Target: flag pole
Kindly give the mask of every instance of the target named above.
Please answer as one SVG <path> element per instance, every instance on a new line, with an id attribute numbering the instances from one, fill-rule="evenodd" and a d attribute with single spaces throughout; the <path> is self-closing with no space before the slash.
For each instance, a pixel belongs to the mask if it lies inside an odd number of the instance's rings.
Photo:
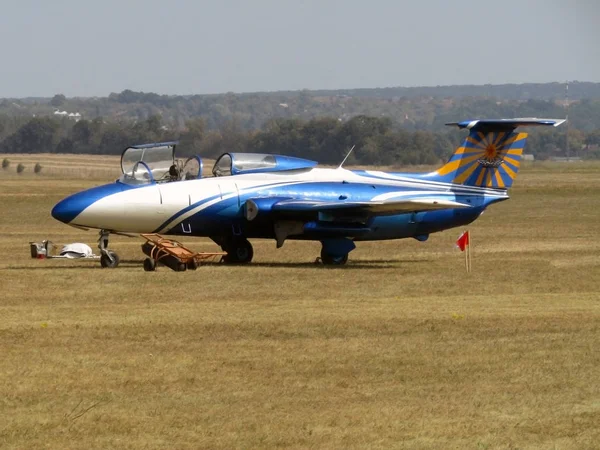
<path id="1" fill-rule="evenodd" d="M 471 236 L 469 231 L 469 243 L 468 250 L 469 268 L 469 272 L 471 272 L 472 268 L 471 250 L 472 242 Z"/>
<path id="2" fill-rule="evenodd" d="M 467 273 L 471 272 L 470 271 L 470 262 L 469 258 L 470 246 L 470 232 L 467 230 L 465 230 L 466 239 L 465 244 L 466 242 L 465 249 L 465 260 Z"/>

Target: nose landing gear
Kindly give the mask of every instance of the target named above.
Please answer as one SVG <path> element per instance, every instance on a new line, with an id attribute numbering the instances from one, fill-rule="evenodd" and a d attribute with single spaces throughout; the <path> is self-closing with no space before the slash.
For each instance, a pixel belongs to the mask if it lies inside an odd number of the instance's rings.
<path id="1" fill-rule="evenodd" d="M 115 268 L 119 265 L 120 259 L 116 252 L 108 250 L 109 238 L 110 232 L 105 230 L 101 230 L 99 234 L 98 245 L 101 254 L 100 259 L 101 267 L 106 268 Z"/>

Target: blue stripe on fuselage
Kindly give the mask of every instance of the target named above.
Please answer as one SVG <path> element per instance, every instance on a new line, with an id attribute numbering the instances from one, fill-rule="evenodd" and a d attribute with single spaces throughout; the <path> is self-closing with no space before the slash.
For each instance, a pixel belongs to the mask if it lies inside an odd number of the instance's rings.
<path id="1" fill-rule="evenodd" d="M 224 208 L 223 204 L 230 206 L 228 202 L 233 200 L 237 205 L 238 201 L 238 194 L 241 198 L 242 194 L 246 198 L 257 197 L 257 189 L 267 189 L 284 184 L 289 185 L 290 181 L 284 181 L 282 182 L 273 182 L 257 188 L 248 188 L 231 197 L 216 203 L 216 204 L 202 209 L 185 220 L 190 220 L 190 218 L 202 215 L 210 215 L 214 209 L 220 210 Z M 211 202 L 224 195 L 218 194 L 198 201 L 182 209 L 163 222 L 154 232 L 167 232 L 178 225 L 177 219 L 186 213 L 200 207 L 204 204 Z M 235 192 L 230 192 L 225 195 L 229 196 Z M 171 225 L 167 230 L 164 229 Z M 212 208 L 214 206 L 217 208 Z"/>
<path id="2" fill-rule="evenodd" d="M 67 224 L 77 217 L 82 211 L 97 201 L 105 197 L 131 189 L 143 187 L 148 185 L 128 185 L 117 181 L 117 182 L 95 187 L 72 195 L 58 202 L 51 211 L 51 215 L 56 219 Z"/>
<path id="3" fill-rule="evenodd" d="M 248 227 L 247 237 L 265 237 L 272 233 L 272 219 L 268 217 L 261 219 L 262 230 L 249 231 L 254 228 L 258 228 L 258 223 L 247 223 L 243 218 L 243 206 L 247 200 L 263 197 L 281 197 L 320 201 L 371 201 L 373 197 L 397 192 L 398 196 L 389 196 L 388 200 L 402 197 L 402 193 L 416 190 L 409 187 L 382 185 L 374 186 L 362 183 L 318 182 L 308 181 L 290 185 L 267 185 L 240 191 L 239 198 L 235 196 L 217 202 L 200 210 L 183 220 L 176 220 L 185 213 L 218 197 L 206 199 L 180 211 L 167 221 L 161 227 L 171 224 L 167 233 L 177 234 L 188 233 L 204 236 L 225 231 L 224 227 L 232 225 Z M 435 197 L 458 201 L 473 207 L 465 209 L 454 209 L 417 213 L 417 223 L 408 218 L 412 213 L 399 214 L 391 216 L 378 216 L 373 218 L 376 222 L 377 231 L 361 236 L 361 240 L 374 239 L 394 239 L 443 230 L 468 223 L 476 219 L 489 204 L 506 199 L 507 197 L 484 196 L 477 193 L 471 193 L 459 196 L 456 192 L 440 190 L 424 190 L 418 194 L 407 194 L 412 198 L 420 196 Z M 181 232 L 178 227 L 180 223 L 185 224 Z M 271 233 L 265 232 L 266 227 Z"/>

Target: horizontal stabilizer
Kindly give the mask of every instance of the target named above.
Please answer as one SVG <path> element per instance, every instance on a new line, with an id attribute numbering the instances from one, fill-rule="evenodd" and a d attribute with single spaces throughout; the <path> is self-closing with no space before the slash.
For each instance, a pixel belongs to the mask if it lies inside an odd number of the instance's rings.
<path id="1" fill-rule="evenodd" d="M 420 199 L 409 199 L 398 201 L 349 202 L 329 202 L 306 200 L 283 200 L 274 204 L 271 210 L 288 213 L 315 212 L 365 213 L 373 215 L 382 215 L 397 214 L 421 211 L 427 211 L 456 208 L 468 208 L 471 206 L 450 200 L 418 198 Z"/>
<path id="2" fill-rule="evenodd" d="M 521 126 L 551 126 L 556 127 L 565 122 L 565 119 L 551 119 L 529 118 L 517 118 L 513 119 L 496 119 L 470 120 L 458 122 L 445 123 L 449 126 L 456 126 L 461 129 L 478 130 L 485 129 L 496 130 L 509 129 L 511 130 Z"/>

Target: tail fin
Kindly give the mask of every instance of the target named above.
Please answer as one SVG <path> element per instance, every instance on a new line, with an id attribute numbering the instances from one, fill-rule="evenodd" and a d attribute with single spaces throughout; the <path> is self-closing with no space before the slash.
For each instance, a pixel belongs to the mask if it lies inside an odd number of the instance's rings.
<path id="1" fill-rule="evenodd" d="M 429 175 L 433 180 L 471 186 L 506 189 L 511 186 L 519 170 L 522 154 L 528 134 L 514 132 L 515 128 L 522 126 L 548 125 L 558 126 L 565 120 L 535 119 L 504 119 L 502 120 L 485 120 L 469 121 L 447 124 L 469 129 L 470 133 L 464 140 L 446 164 L 436 171 Z"/>

